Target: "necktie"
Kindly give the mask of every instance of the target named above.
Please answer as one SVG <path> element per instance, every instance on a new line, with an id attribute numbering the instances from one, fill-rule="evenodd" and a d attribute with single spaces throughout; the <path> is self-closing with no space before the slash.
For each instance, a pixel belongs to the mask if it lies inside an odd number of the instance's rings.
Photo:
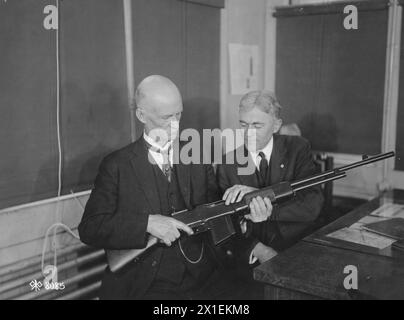
<path id="1" fill-rule="evenodd" d="M 259 152 L 259 155 L 261 159 L 259 167 L 259 175 L 261 179 L 260 180 L 260 188 L 265 187 L 268 170 L 268 162 L 264 153 L 263 152 Z"/>
<path id="2" fill-rule="evenodd" d="M 162 153 L 163 159 L 162 170 L 170 183 L 171 181 L 171 177 L 172 169 L 170 164 L 169 155 L 171 147 L 171 146 L 166 150 L 160 150 L 161 155 Z"/>
<path id="3" fill-rule="evenodd" d="M 159 153 L 162 155 L 163 159 L 163 163 L 161 167 L 161 169 L 166 177 L 167 177 L 168 181 L 171 182 L 171 178 L 172 168 L 171 168 L 169 156 L 171 148 L 171 144 L 167 150 L 163 150 L 151 145 L 146 140 L 145 142 L 147 148 L 157 153 Z"/>

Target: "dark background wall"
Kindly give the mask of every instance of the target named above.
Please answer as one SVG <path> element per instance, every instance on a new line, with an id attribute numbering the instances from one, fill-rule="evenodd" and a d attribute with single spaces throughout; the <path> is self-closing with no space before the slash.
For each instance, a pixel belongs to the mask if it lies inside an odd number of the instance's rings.
<path id="1" fill-rule="evenodd" d="M 50 2 L 42 0 L 0 2 L 0 133 L 0 207 L 29 201 L 38 198 L 44 198 L 54 194 L 57 189 L 57 184 L 55 172 L 57 168 L 56 147 L 56 60 L 55 37 L 53 32 L 46 31 L 43 27 L 43 8 Z M 37 189 L 35 197 L 34 192 L 37 185 L 42 187 Z M 38 176 L 41 170 L 42 175 Z"/>
<path id="2" fill-rule="evenodd" d="M 374 7 L 359 7 L 359 28 L 355 30 L 346 30 L 343 26 L 344 15 L 342 7 L 331 11 L 329 6 L 317 7 L 315 12 L 297 13 L 292 11 L 278 12 L 277 25 L 277 42 L 276 91 L 284 109 L 283 119 L 287 122 L 296 122 L 302 130 L 302 134 L 310 140 L 315 150 L 356 154 L 375 154 L 381 151 L 386 48 L 387 44 L 387 5 L 382 3 Z"/>
<path id="3" fill-rule="evenodd" d="M 399 99 L 397 121 L 396 150 L 397 154 L 395 166 L 395 169 L 400 171 L 404 170 L 404 160 L 403 162 L 404 156 L 404 24 L 402 24 L 401 41 L 401 47 L 400 66 L 399 89 Z"/>
<path id="4" fill-rule="evenodd" d="M 163 74 L 172 79 L 179 87 L 184 99 L 184 111 L 182 121 L 182 128 L 218 128 L 220 124 L 219 104 L 220 92 L 220 12 L 219 8 L 224 4 L 220 1 L 207 1 L 208 5 L 201 5 L 202 1 L 185 1 L 140 0 L 132 2 L 135 83 L 139 83 L 143 78 L 151 74 Z M 137 135 L 141 134 L 141 125 L 137 121 Z"/>
<path id="5" fill-rule="evenodd" d="M 122 1 L 110 0 L 61 1 L 59 10 L 61 98 L 62 176 L 62 195 L 91 188 L 100 160 L 108 153 L 130 143 L 130 116 L 127 99 L 124 23 Z M 0 208 L 56 196 L 58 183 L 57 175 L 58 161 L 56 118 L 56 38 L 54 29 L 50 31 L 43 28 L 44 7 L 53 2 L 38 0 L 10 0 L 0 3 L 0 151 Z M 184 100 L 183 127 L 212 128 L 219 127 L 219 103 L 220 9 L 224 1 L 215 1 L 137 0 L 132 2 L 135 86 L 146 76 L 152 74 L 161 74 L 169 77 L 180 87 Z M 137 125 L 137 136 L 141 135 L 141 126 Z"/>

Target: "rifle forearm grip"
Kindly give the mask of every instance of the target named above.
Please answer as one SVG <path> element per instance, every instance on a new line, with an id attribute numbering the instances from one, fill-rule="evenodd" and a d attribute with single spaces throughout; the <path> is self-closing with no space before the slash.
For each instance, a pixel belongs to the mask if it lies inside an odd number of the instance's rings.
<path id="1" fill-rule="evenodd" d="M 244 200 L 248 205 L 252 199 L 259 196 L 263 198 L 266 197 L 270 199 L 271 203 L 275 204 L 280 201 L 292 198 L 295 194 L 295 193 L 291 186 L 290 182 L 281 182 L 281 183 L 271 186 L 254 191 L 249 193 L 244 196 Z"/>

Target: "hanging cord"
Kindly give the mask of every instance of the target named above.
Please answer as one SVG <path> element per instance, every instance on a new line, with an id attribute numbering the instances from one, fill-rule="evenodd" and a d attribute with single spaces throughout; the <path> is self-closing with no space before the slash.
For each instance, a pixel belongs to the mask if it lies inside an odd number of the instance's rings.
<path id="1" fill-rule="evenodd" d="M 60 47 L 59 38 L 59 24 L 60 26 L 59 19 L 59 0 L 56 0 L 56 3 L 58 15 L 58 25 L 56 31 L 56 91 L 57 89 L 56 97 L 57 101 L 56 102 L 56 107 L 57 115 L 56 113 L 57 129 L 57 134 L 58 156 L 58 192 L 57 194 L 59 198 L 61 196 L 62 182 L 62 152 L 61 141 L 60 118 L 60 74 L 59 45 Z"/>
<path id="2" fill-rule="evenodd" d="M 200 257 L 196 260 L 194 261 L 188 258 L 184 252 L 182 248 L 181 242 L 180 238 L 178 241 L 179 243 L 179 247 L 181 252 L 183 256 L 188 262 L 192 264 L 196 264 L 200 262 L 203 256 L 204 252 L 204 247 L 205 249 L 204 243 L 202 243 L 202 247 Z"/>
<path id="3" fill-rule="evenodd" d="M 46 249 L 48 245 L 48 241 L 49 235 L 53 228 L 54 232 L 54 236 L 55 236 L 58 228 L 62 228 L 63 229 L 72 236 L 76 239 L 80 240 L 80 239 L 79 235 L 75 234 L 67 225 L 58 222 L 53 224 L 48 228 L 46 232 L 42 249 L 41 269 L 43 274 L 44 274 L 44 263 L 46 251 Z M 79 205 L 80 209 L 84 209 L 84 208 L 83 204 L 79 201 L 78 197 L 74 195 L 73 190 L 70 190 L 71 194 L 73 194 L 77 204 Z M 54 266 L 56 266 L 57 260 L 57 256 L 55 253 L 54 258 Z M 58 204 L 58 210 L 59 208 L 59 202 Z"/>
<path id="4" fill-rule="evenodd" d="M 43 274 L 44 272 L 44 263 L 46 250 L 48 242 L 49 233 L 50 233 L 53 228 L 54 230 L 54 236 L 56 233 L 58 228 L 62 228 L 76 239 L 80 240 L 80 237 L 76 234 L 66 225 L 62 223 L 55 223 L 49 227 L 46 232 L 43 245 L 42 251 L 41 268 Z M 83 205 L 80 201 L 76 195 L 75 197 L 73 190 L 70 191 L 79 207 L 84 210 L 84 206 Z M 54 255 L 54 265 L 55 267 L 57 262 L 56 258 L 56 255 Z"/>
<path id="5" fill-rule="evenodd" d="M 56 118 L 57 136 L 58 158 L 58 187 L 57 194 L 58 200 L 57 204 L 56 217 L 57 220 L 61 220 L 60 211 L 60 199 L 62 188 L 62 152 L 61 141 L 60 118 L 60 55 L 59 48 L 60 50 L 59 29 L 60 23 L 59 4 L 59 0 L 56 0 L 57 16 L 57 26 L 55 34 L 56 36 Z M 56 242 L 57 228 L 54 228 L 52 245 L 53 249 L 53 263 L 56 268 L 57 265 L 57 247 Z M 44 246 L 47 241 L 48 235 L 46 235 Z M 42 272 L 43 270 L 43 264 L 42 266 Z M 52 228 L 47 229 L 51 230 Z"/>
<path id="6" fill-rule="evenodd" d="M 62 223 L 54 223 L 48 228 L 46 232 L 42 250 L 42 254 L 41 267 L 42 273 L 44 273 L 44 262 L 45 258 L 46 250 L 48 243 L 49 234 L 53 229 L 54 233 L 55 233 L 59 227 L 63 229 L 75 238 L 79 240 L 80 240 L 79 236 L 74 233 L 68 226 Z"/>

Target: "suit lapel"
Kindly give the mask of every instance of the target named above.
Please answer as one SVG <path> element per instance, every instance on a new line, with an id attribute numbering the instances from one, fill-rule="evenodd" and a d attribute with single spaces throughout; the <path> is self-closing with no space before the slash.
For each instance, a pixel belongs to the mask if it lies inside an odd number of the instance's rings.
<path id="1" fill-rule="evenodd" d="M 180 163 L 176 165 L 176 171 L 178 179 L 179 188 L 182 195 L 187 208 L 192 210 L 192 207 L 190 199 L 190 194 L 191 182 L 190 178 L 191 164 L 187 165 L 185 165 L 181 163 Z"/>
<path id="2" fill-rule="evenodd" d="M 173 160 L 176 171 L 179 188 L 185 204 L 188 209 L 192 209 L 192 205 L 190 200 L 191 188 L 191 172 L 192 164 L 188 164 L 186 165 L 182 163 L 180 158 L 181 150 L 185 143 L 184 143 L 176 139 L 173 144 L 173 151 L 174 153 Z"/>
<path id="3" fill-rule="evenodd" d="M 254 173 L 255 174 L 247 175 L 239 175 L 240 179 L 242 185 L 245 185 L 254 187 L 258 187 L 258 180 L 256 174 Z"/>
<path id="4" fill-rule="evenodd" d="M 254 187 L 258 187 L 259 183 L 255 172 L 254 170 L 254 173 L 247 175 L 239 175 L 236 171 L 236 174 L 239 178 L 242 185 L 246 185 Z M 236 168 L 237 171 L 239 168 L 247 167 L 249 162 L 250 163 L 254 163 L 252 157 L 251 159 L 251 155 L 244 146 L 237 149 L 235 157 L 236 157 L 236 161 L 247 154 L 248 156 L 248 162 L 244 164 L 239 164 L 237 161 L 238 165 Z M 240 154 L 242 152 L 245 154 Z"/>
<path id="5" fill-rule="evenodd" d="M 147 199 L 148 203 L 154 214 L 160 214 L 159 198 L 156 184 L 154 179 L 152 178 L 154 175 L 152 166 L 148 158 L 148 151 L 143 140 L 143 136 L 135 142 L 134 147 L 132 151 L 132 155 L 131 162 L 134 172 L 140 185 L 146 199 Z"/>
<path id="6" fill-rule="evenodd" d="M 275 134 L 273 137 L 274 141 L 273 148 L 271 156 L 270 165 L 271 163 L 270 180 L 272 185 L 281 182 L 285 174 L 286 167 L 287 165 L 285 156 L 286 154 L 286 149 L 279 136 Z"/>

